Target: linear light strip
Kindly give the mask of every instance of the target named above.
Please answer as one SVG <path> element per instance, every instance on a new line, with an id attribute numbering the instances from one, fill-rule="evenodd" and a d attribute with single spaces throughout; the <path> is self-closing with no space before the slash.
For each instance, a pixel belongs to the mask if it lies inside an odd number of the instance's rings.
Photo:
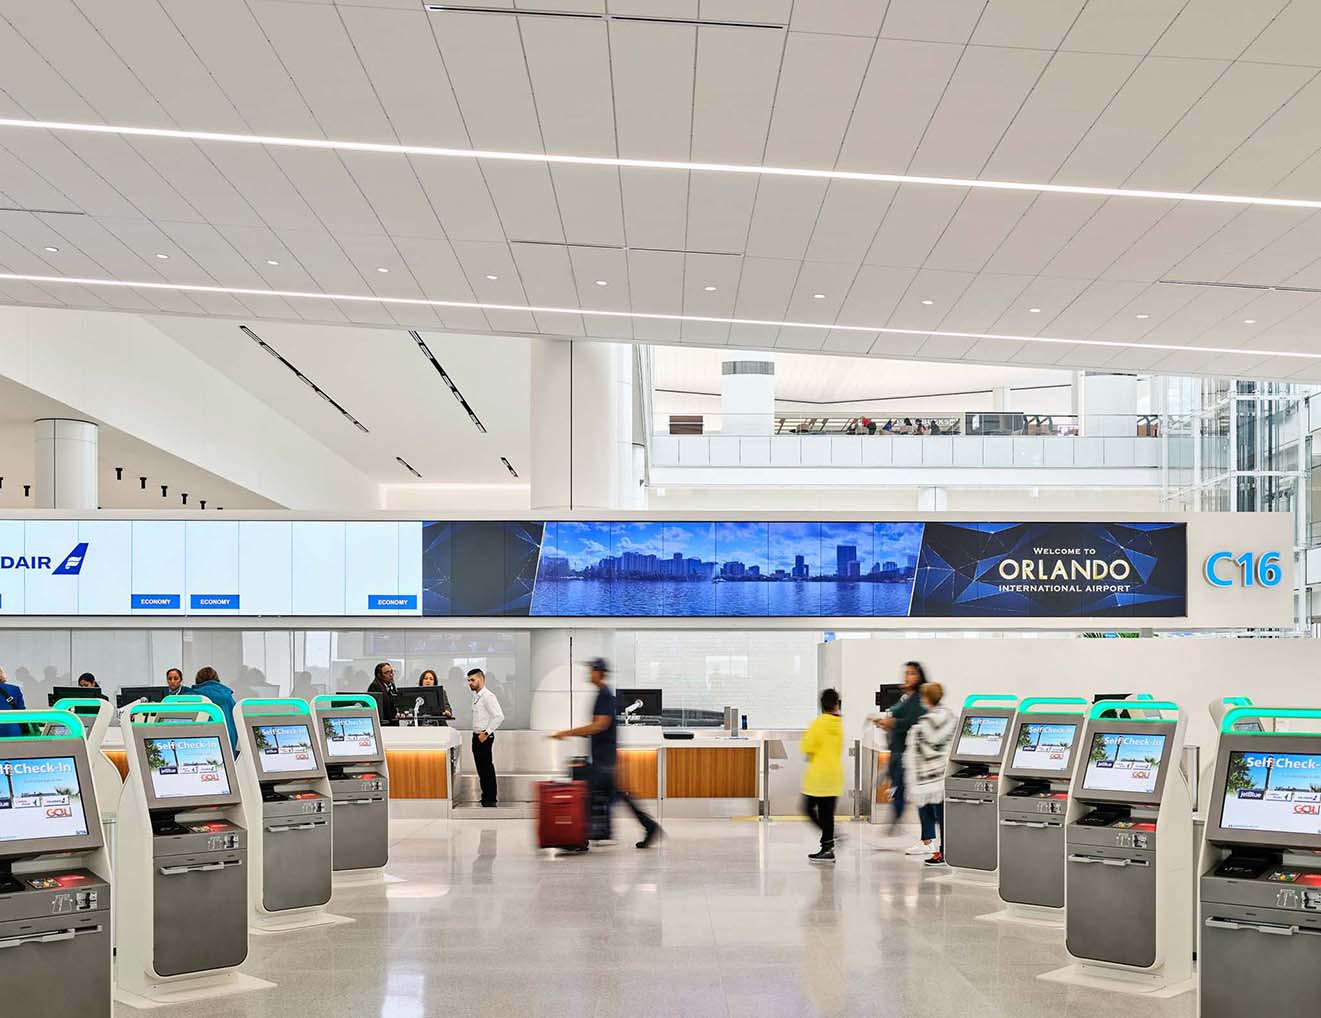
<path id="1" fill-rule="evenodd" d="M 297 379 L 306 385 L 317 395 L 328 403 L 360 431 L 365 434 L 369 433 L 369 429 L 286 358 L 275 349 L 247 325 L 239 325 L 239 330 L 252 339 L 264 350 L 295 375 Z"/>
<path id="2" fill-rule="evenodd" d="M 414 467 L 400 456 L 396 456 L 396 461 L 415 477 L 419 479 L 423 477 Z"/>
<path id="3" fill-rule="evenodd" d="M 1120 349 L 1159 350 L 1216 354 L 1236 353 L 1263 357 L 1284 357 L 1308 360 L 1321 360 L 1321 353 L 1110 340 L 1086 339 L 961 331 L 727 317 L 480 302 L 268 289 L 160 282 L 147 282 L 10 273 L 0 273 L 0 281 L 8 281 L 196 293 L 205 293 L 356 303 L 582 316 L 615 319 L 734 325 L 914 336 L 922 336 Z"/>
<path id="4" fill-rule="evenodd" d="M 487 430 L 453 380 L 444 369 L 417 330 L 409 330 L 409 334 L 422 353 L 433 366 L 456 399 L 470 420 L 481 433 L 486 434 Z"/>
<path id="5" fill-rule="evenodd" d="M 194 141 L 430 157 L 476 159 L 547 164 L 703 172 L 916 185 L 1094 197 L 1148 199 L 1237 205 L 1321 209 L 1321 200 L 1071 185 L 822 169 L 554 154 L 289 137 L 55 121 L 0 118 L 0 128 L 35 129 L 52 131 Z"/>

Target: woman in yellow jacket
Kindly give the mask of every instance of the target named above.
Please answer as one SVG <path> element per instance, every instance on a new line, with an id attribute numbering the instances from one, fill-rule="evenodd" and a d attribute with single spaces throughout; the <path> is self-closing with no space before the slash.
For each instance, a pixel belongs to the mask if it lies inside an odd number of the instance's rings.
<path id="1" fill-rule="evenodd" d="M 808 856 L 810 861 L 823 863 L 834 861 L 834 813 L 837 799 L 843 790 L 844 776 L 842 759 L 843 747 L 843 732 L 840 714 L 841 699 L 836 689 L 828 688 L 821 693 L 820 701 L 822 713 L 815 719 L 802 738 L 801 747 L 808 760 L 802 786 L 807 816 L 821 830 L 821 846 L 819 851 Z"/>

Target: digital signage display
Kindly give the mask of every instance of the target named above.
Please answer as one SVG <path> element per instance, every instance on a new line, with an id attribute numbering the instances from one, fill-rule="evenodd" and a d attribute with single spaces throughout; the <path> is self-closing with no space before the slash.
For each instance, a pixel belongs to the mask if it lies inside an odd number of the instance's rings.
<path id="1" fill-rule="evenodd" d="M 1229 757 L 1221 822 L 1221 828 L 1250 831 L 1321 836 L 1321 755 L 1294 753 L 1267 753 L 1232 751 Z"/>
<path id="2" fill-rule="evenodd" d="M 88 831 L 76 761 L 71 757 L 0 759 L 0 843 L 19 841 L 86 836 Z"/>
<path id="3" fill-rule="evenodd" d="M 960 735 L 955 751 L 957 756 L 973 756 L 999 758 L 1009 720 L 1007 717 L 967 715 L 963 718 Z"/>
<path id="4" fill-rule="evenodd" d="M 281 725 L 259 725 L 252 728 L 258 764 L 265 775 L 315 770 L 316 760 L 312 745 L 310 729 L 304 724 L 285 724 Z"/>
<path id="5" fill-rule="evenodd" d="M 1012 765 L 1016 769 L 1066 772 L 1069 766 L 1072 746 L 1079 725 L 1071 723 L 1025 722 L 1018 730 Z"/>
<path id="6" fill-rule="evenodd" d="M 0 520 L 0 615 L 293 616 L 832 618 L 1134 618 L 1186 616 L 1187 529 L 1184 523 L 926 523 L 918 521 L 334 521 Z"/>
<path id="7" fill-rule="evenodd" d="M 207 737 L 145 738 L 144 743 L 148 770 L 154 796 L 159 799 L 230 795 L 231 788 L 219 737 Z"/>
<path id="8" fill-rule="evenodd" d="M 1094 791 L 1111 791 L 1143 795 L 1155 792 L 1159 782 L 1161 761 L 1167 738 L 1165 734 L 1121 733 L 1098 732 L 1094 735 L 1082 788 Z"/>

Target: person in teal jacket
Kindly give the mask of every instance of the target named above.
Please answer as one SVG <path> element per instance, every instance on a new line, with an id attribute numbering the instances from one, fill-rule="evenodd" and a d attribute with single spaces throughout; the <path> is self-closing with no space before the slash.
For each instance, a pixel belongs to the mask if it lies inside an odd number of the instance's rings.
<path id="1" fill-rule="evenodd" d="M 205 666 L 197 671 L 192 693 L 203 696 L 219 707 L 224 717 L 234 755 L 239 755 L 237 731 L 234 719 L 235 696 L 230 688 L 221 683 L 217 672 L 213 667 Z"/>

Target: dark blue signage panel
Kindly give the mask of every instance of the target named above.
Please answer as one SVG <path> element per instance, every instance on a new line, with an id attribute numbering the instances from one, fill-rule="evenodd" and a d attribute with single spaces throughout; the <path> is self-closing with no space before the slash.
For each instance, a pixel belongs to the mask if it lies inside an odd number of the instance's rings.
<path id="1" fill-rule="evenodd" d="M 1185 524 L 832 522 L 462 522 L 425 522 L 423 536 L 423 615 L 431 616 L 656 617 L 861 617 L 963 618 L 1178 617 L 1186 615 L 1186 529 Z"/>

